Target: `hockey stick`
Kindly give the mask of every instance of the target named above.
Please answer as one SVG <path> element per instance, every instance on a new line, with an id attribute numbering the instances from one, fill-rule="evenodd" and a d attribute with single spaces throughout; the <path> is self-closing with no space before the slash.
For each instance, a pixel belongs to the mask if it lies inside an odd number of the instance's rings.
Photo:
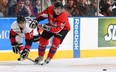
<path id="1" fill-rule="evenodd" d="M 45 65 L 45 63 L 36 63 L 33 59 L 29 58 L 27 58 L 28 60 L 33 62 L 38 65 Z"/>
<path id="2" fill-rule="evenodd" d="M 44 65 L 48 63 L 36 63 L 33 59 L 29 58 L 26 58 L 29 60 L 33 62 L 38 65 Z"/>
<path id="3" fill-rule="evenodd" d="M 27 57 L 27 59 L 35 63 L 36 62 L 32 59 Z M 18 57 L 18 61 L 22 61 L 24 59 L 20 57 L 19 59 Z M 20 52 L 19 54 L 21 54 Z"/>
<path id="4" fill-rule="evenodd" d="M 36 62 L 32 59 L 27 57 L 28 60 L 34 62 L 34 63 Z"/>
<path id="5" fill-rule="evenodd" d="M 28 60 L 34 62 L 35 64 L 35 61 L 33 59 L 29 58 L 27 58 Z M 23 59 L 22 58 L 18 58 L 18 61 L 23 61 Z"/>
<path id="6" fill-rule="evenodd" d="M 25 58 L 37 65 L 45 65 L 45 63 L 36 63 L 33 59 L 29 58 Z M 24 61 L 20 58 L 18 58 L 18 61 Z"/>

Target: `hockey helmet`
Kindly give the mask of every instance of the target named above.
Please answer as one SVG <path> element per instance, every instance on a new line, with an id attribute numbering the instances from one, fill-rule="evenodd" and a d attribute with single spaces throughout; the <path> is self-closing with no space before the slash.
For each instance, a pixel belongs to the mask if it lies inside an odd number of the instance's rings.
<path id="1" fill-rule="evenodd" d="M 18 16 L 17 17 L 17 23 L 20 24 L 26 21 L 25 17 L 21 15 L 20 15 Z"/>

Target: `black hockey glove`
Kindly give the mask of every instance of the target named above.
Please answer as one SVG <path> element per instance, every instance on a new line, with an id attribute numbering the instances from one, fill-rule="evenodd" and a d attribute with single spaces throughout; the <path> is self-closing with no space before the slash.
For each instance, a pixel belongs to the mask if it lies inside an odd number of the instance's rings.
<path id="1" fill-rule="evenodd" d="M 24 61 L 28 56 L 30 51 L 29 50 L 25 48 L 20 55 L 20 56 Z"/>
<path id="2" fill-rule="evenodd" d="M 43 30 L 50 31 L 51 28 L 52 27 L 46 24 L 42 24 L 42 28 Z"/>
<path id="3" fill-rule="evenodd" d="M 33 36 L 32 42 L 33 41 L 34 42 L 38 42 L 40 38 L 40 34 L 36 36 Z"/>
<path id="4" fill-rule="evenodd" d="M 17 54 L 19 53 L 19 45 L 12 45 L 12 51 Z"/>
<path id="5" fill-rule="evenodd" d="M 29 26 L 30 28 L 35 29 L 36 28 L 38 23 L 37 20 L 33 20 L 30 24 Z"/>

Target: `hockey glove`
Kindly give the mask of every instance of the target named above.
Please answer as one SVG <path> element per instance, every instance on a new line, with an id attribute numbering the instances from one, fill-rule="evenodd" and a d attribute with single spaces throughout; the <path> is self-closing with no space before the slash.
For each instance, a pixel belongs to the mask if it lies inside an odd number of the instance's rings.
<path id="1" fill-rule="evenodd" d="M 28 56 L 30 51 L 28 51 L 30 50 L 25 48 L 21 54 L 20 56 L 24 61 Z"/>
<path id="2" fill-rule="evenodd" d="M 38 23 L 37 20 L 33 20 L 30 24 L 29 26 L 30 28 L 35 29 L 36 28 Z"/>
<path id="3" fill-rule="evenodd" d="M 19 53 L 19 45 L 13 45 L 12 47 L 12 51 L 17 54 Z"/>
<path id="4" fill-rule="evenodd" d="M 43 30 L 50 31 L 51 27 L 50 26 L 46 24 L 42 24 L 42 28 Z"/>
<path id="5" fill-rule="evenodd" d="M 33 36 L 32 42 L 33 41 L 34 42 L 38 42 L 40 38 L 40 34 L 36 36 Z"/>

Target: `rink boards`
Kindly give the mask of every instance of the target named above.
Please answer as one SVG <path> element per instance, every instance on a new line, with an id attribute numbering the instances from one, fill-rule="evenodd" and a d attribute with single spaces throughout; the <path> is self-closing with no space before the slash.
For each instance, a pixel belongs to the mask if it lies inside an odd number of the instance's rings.
<path id="1" fill-rule="evenodd" d="M 91 18 L 85 17 L 80 18 L 76 17 L 69 17 L 69 21 L 71 26 L 71 30 L 70 31 L 66 37 L 61 45 L 60 45 L 56 54 L 54 57 L 54 59 L 63 58 L 82 58 L 99 57 L 109 57 L 116 56 L 116 39 L 115 35 L 116 27 L 116 18 L 110 17 L 89 17 Z M 11 23 L 16 19 L 14 18 L 0 18 L 1 25 L 0 26 L 0 58 L 1 56 L 0 61 L 4 61 L 15 60 L 20 56 L 15 54 L 12 51 L 12 50 L 9 39 L 9 32 Z M 29 57 L 33 59 L 38 56 L 38 44 L 34 42 L 30 52 Z M 51 44 L 52 39 L 51 39 L 46 51 L 45 58 L 46 58 L 48 52 Z M 46 20 L 42 22 L 40 23 L 44 23 L 48 21 Z"/>
<path id="2" fill-rule="evenodd" d="M 18 54 L 14 54 L 12 51 L 12 46 L 11 48 L 9 37 L 9 33 L 10 27 L 12 23 L 16 18 L 0 18 L 0 23 L 1 21 L 0 25 L 1 23 L 0 28 L 0 58 L 1 56 L 0 61 L 17 60 L 16 59 L 20 56 Z M 56 59 L 57 58 L 73 58 L 73 46 L 72 48 L 73 44 L 73 37 L 72 33 L 73 35 L 73 30 L 71 30 L 66 37 L 62 44 L 62 46 L 61 44 L 58 48 L 58 51 L 55 56 L 54 58 Z M 32 46 L 29 56 L 30 58 L 35 59 L 38 55 L 38 49 L 39 43 L 33 43 Z M 45 48 L 47 48 L 45 56 L 46 59 L 46 57 L 52 42 L 52 37 L 49 42 L 49 45 Z M 41 24 L 46 23 L 49 21 L 45 20 L 41 22 L 39 23 Z M 72 24 L 73 26 L 73 21 Z M 25 45 L 25 40 L 24 43 Z M 71 20 L 70 21 L 71 23 Z"/>

